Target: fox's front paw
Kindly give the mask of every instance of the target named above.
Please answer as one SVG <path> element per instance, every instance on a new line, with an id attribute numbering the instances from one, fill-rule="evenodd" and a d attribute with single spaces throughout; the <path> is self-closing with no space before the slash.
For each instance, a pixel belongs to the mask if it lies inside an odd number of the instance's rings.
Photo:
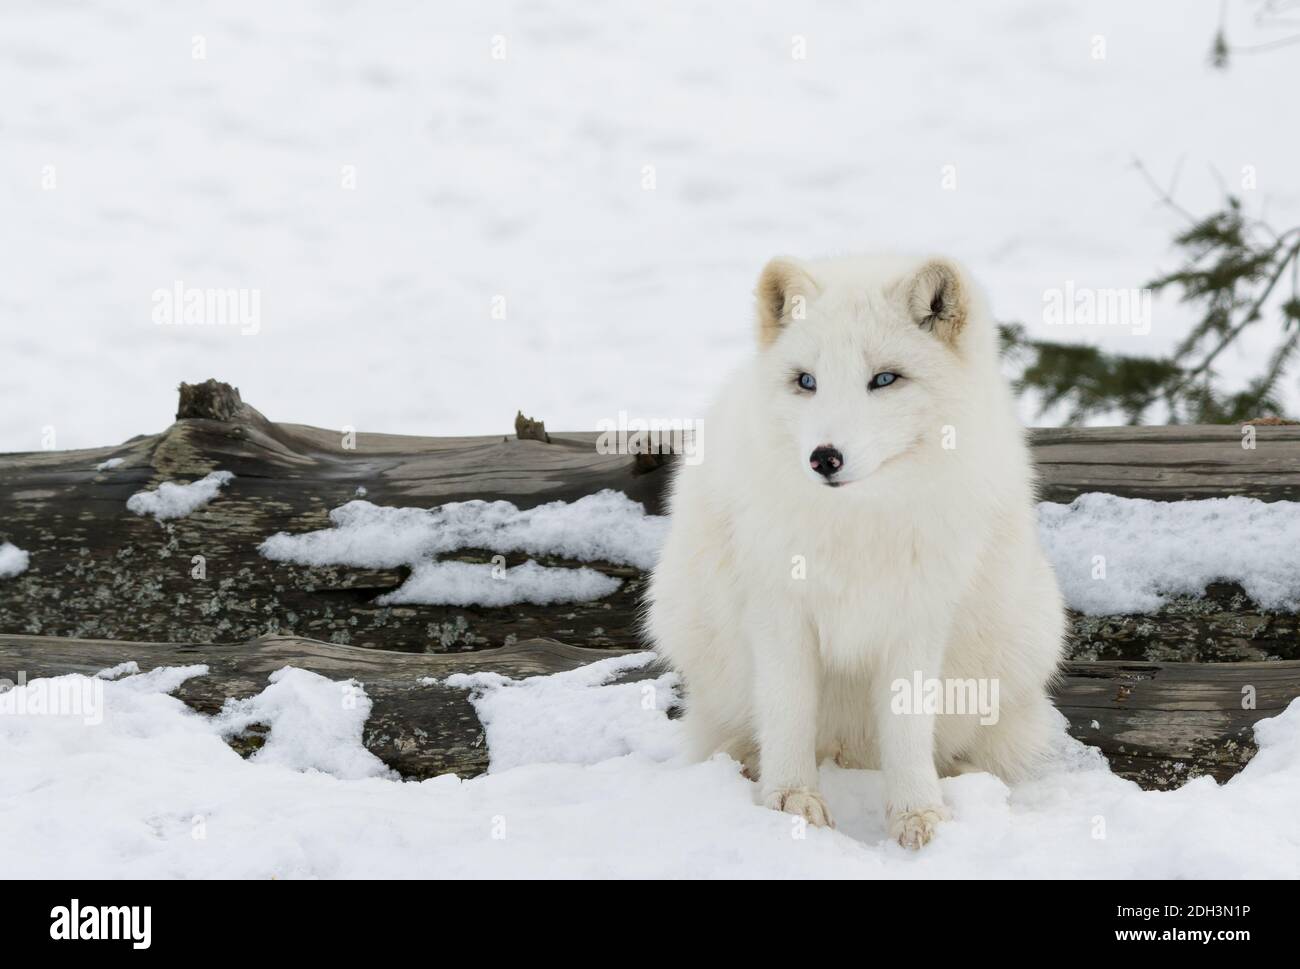
<path id="1" fill-rule="evenodd" d="M 917 850 L 931 841 L 939 824 L 944 821 L 951 819 L 951 813 L 941 805 L 901 811 L 889 810 L 890 824 L 889 833 L 902 847 Z"/>
<path id="2" fill-rule="evenodd" d="M 834 823 L 825 801 L 819 792 L 806 788 L 797 788 L 773 791 L 767 794 L 764 800 L 767 807 L 803 818 L 811 825 L 819 827 L 834 827 Z"/>

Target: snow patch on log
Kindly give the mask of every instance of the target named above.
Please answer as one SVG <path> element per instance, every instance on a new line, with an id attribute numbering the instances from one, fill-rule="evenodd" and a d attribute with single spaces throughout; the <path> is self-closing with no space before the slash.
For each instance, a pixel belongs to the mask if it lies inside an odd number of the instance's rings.
<path id="1" fill-rule="evenodd" d="M 30 561 L 29 553 L 7 541 L 0 544 L 0 578 L 7 578 L 15 576 L 23 572 L 28 568 Z"/>
<path id="2" fill-rule="evenodd" d="M 640 652 L 603 660 L 566 672 L 517 680 L 494 673 L 454 674 L 444 679 L 444 685 L 472 690 L 471 700 L 485 729 L 490 753 L 490 773 L 530 764 L 549 763 L 593 764 L 630 754 L 640 754 L 658 762 L 671 759 L 676 753 L 675 725 L 665 715 L 677 698 L 678 674 L 670 671 L 653 680 L 607 685 L 624 673 L 646 667 L 657 659 L 653 652 Z"/>
<path id="3" fill-rule="evenodd" d="M 230 698 L 212 724 L 218 734 L 228 737 L 240 735 L 256 724 L 270 727 L 270 735 L 250 759 L 258 764 L 271 764 L 297 771 L 318 771 L 343 779 L 397 776 L 377 757 L 363 746 L 362 734 L 373 703 L 355 678 L 336 682 L 313 672 L 287 666 L 270 674 L 268 686 L 258 695 L 240 699 Z"/>
<path id="4" fill-rule="evenodd" d="M 602 561 L 651 569 L 667 531 L 667 517 L 646 515 L 644 507 L 621 493 L 607 489 L 572 502 L 557 501 L 522 511 L 511 502 L 475 500 L 449 503 L 430 509 L 379 506 L 362 500 L 351 501 L 329 512 L 333 528 L 297 535 L 280 533 L 264 541 L 259 550 L 269 559 L 308 565 L 347 565 L 370 568 L 388 568 L 415 564 L 429 557 L 469 548 L 563 557 L 583 561 Z"/>
<path id="5" fill-rule="evenodd" d="M 507 568 L 494 565 L 451 561 L 426 562 L 415 566 L 411 575 L 399 589 L 381 596 L 377 601 L 381 605 L 412 604 L 498 607 L 523 603 L 544 605 L 590 601 L 612 594 L 621 586 L 621 580 L 589 568 L 547 568 L 531 560 L 515 567 Z"/>
<path id="6" fill-rule="evenodd" d="M 127 502 L 127 509 L 138 515 L 151 515 L 160 521 L 182 518 L 209 503 L 217 496 L 221 488 L 234 478 L 233 472 L 225 471 L 215 471 L 201 479 L 188 483 L 162 482 L 155 491 L 141 491 L 131 496 Z"/>
<path id="7" fill-rule="evenodd" d="M 571 503 L 556 501 L 523 511 L 507 501 L 473 501 L 449 503 L 433 509 L 387 507 L 356 499 L 331 511 L 332 528 L 296 535 L 280 533 L 267 539 L 258 549 L 268 559 L 312 566 L 340 565 L 364 568 L 412 567 L 413 573 L 404 585 L 381 599 L 381 604 L 434 604 L 499 606 L 524 602 L 539 604 L 588 601 L 611 594 L 622 582 L 591 569 L 545 568 L 532 561 L 508 570 L 502 566 L 436 561 L 437 556 L 465 549 L 484 549 L 499 553 L 518 552 L 651 569 L 667 532 L 667 518 L 647 515 L 643 506 L 619 492 L 604 490 Z"/>
<path id="8" fill-rule="evenodd" d="M 1154 612 L 1166 604 L 1169 596 L 1202 596 L 1214 581 L 1236 581 L 1263 610 L 1300 611 L 1300 501 L 1265 502 L 1240 496 L 1172 502 L 1117 497 L 1101 493 L 1086 493 L 1067 505 L 1043 502 L 1039 507 L 1040 535 L 1069 607 L 1088 615 L 1112 615 Z"/>

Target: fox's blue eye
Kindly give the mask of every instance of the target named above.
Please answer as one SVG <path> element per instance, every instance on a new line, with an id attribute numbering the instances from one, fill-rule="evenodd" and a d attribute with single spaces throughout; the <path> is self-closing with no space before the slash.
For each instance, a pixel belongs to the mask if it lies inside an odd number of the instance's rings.
<path id="1" fill-rule="evenodd" d="M 816 391 L 816 379 L 811 373 L 803 372 L 798 375 L 797 380 L 798 386 L 805 391 Z"/>
<path id="2" fill-rule="evenodd" d="M 898 379 L 899 375 L 892 372 L 882 372 L 875 375 L 869 383 L 869 389 L 879 389 L 888 386 L 893 383 Z"/>

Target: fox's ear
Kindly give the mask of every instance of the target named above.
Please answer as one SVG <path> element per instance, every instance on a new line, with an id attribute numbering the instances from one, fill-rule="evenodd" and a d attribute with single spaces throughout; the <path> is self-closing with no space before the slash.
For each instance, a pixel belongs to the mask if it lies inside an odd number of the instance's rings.
<path id="1" fill-rule="evenodd" d="M 969 297 L 962 273 L 956 265 L 945 259 L 931 259 L 898 284 L 898 292 L 914 322 L 923 329 L 930 331 L 951 345 L 966 323 L 970 312 Z"/>
<path id="2" fill-rule="evenodd" d="M 767 347 L 777 338 L 783 328 L 793 320 L 803 319 L 807 304 L 818 292 L 818 286 L 801 264 L 789 258 L 778 257 L 771 260 L 762 271 L 756 288 L 758 325 L 758 339 L 760 347 Z"/>

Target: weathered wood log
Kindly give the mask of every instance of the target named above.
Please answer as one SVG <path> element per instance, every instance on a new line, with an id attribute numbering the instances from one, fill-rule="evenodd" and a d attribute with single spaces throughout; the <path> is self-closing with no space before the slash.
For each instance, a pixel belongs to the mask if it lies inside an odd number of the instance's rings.
<path id="1" fill-rule="evenodd" d="M 500 609 L 376 605 L 375 598 L 403 582 L 406 569 L 309 568 L 267 561 L 256 552 L 261 540 L 279 531 L 302 532 L 328 526 L 328 511 L 360 494 L 382 505 L 425 506 L 472 498 L 509 500 L 524 508 L 614 487 L 659 513 L 670 463 L 596 451 L 596 433 L 548 434 L 549 442 L 501 437 L 427 438 L 336 432 L 268 421 L 225 383 L 183 386 L 177 419 L 167 430 L 108 449 L 0 455 L 0 536 L 33 553 L 29 570 L 0 584 L 0 633 L 0 658 L 31 675 L 96 670 L 133 658 L 147 666 L 205 661 L 213 672 L 182 687 L 182 699 L 210 713 L 229 696 L 249 696 L 264 687 L 266 674 L 285 664 L 363 680 L 375 703 L 366 743 L 406 776 L 421 777 L 448 770 L 470 775 L 487 765 L 480 727 L 462 691 L 414 687 L 417 677 L 488 668 L 514 676 L 568 668 L 623 648 L 641 648 L 635 620 L 644 576 L 637 569 L 595 563 L 625 581 L 618 593 L 595 602 L 549 607 L 523 605 Z M 1300 693 L 1293 662 L 1202 667 L 1164 660 L 1300 660 L 1297 617 L 1259 612 L 1236 586 L 1221 584 L 1202 599 L 1178 599 L 1153 616 L 1073 617 L 1072 655 L 1123 662 L 1071 664 L 1057 700 L 1077 737 L 1100 746 L 1121 773 L 1157 787 L 1200 772 L 1226 777 L 1250 756 L 1250 724 Z M 1167 500 L 1239 494 L 1271 500 L 1300 498 L 1300 427 L 1264 426 L 1254 429 L 1253 449 L 1233 426 L 1034 430 L 1032 440 L 1047 499 L 1066 501 L 1089 490 Z M 187 517 L 161 524 L 126 511 L 128 496 L 166 480 L 191 480 L 217 469 L 237 475 L 216 501 Z M 1241 708 L 1241 686 L 1260 691 L 1255 710 Z M 460 558 L 485 561 L 491 550 L 468 550 Z M 114 469 L 97 469 L 108 458 L 122 459 Z"/>
<path id="2" fill-rule="evenodd" d="M 1068 656 L 1073 660 L 1090 660 L 1173 662 L 1232 662 L 1300 659 L 1300 614 L 1263 612 L 1256 607 L 1237 583 L 1212 583 L 1203 598 L 1175 597 L 1156 613 L 1108 616 L 1087 616 L 1070 611 L 1069 616 Z"/>
<path id="3" fill-rule="evenodd" d="M 545 425 L 543 421 L 525 417 L 520 410 L 515 417 L 516 438 L 521 439 L 537 440 L 546 443 L 550 443 L 550 438 L 545 429 Z"/>
<path id="4" fill-rule="evenodd" d="M 1069 662 L 1064 665 L 1064 678 L 1052 698 L 1069 722 L 1070 735 L 1102 751 L 1115 774 L 1134 780 L 1146 789 L 1176 788 L 1195 776 L 1209 775 L 1222 783 L 1246 765 L 1256 750 L 1252 727 L 1259 720 L 1280 714 L 1300 693 L 1300 662 L 1166 663 Z"/>
<path id="5" fill-rule="evenodd" d="M 440 652 L 475 650 L 540 636 L 611 648 L 639 648 L 636 617 L 644 576 L 635 569 L 598 563 L 594 566 L 625 581 L 619 591 L 602 600 L 571 605 L 483 609 L 431 606 L 377 606 L 374 599 L 402 583 L 406 570 L 311 568 L 267 561 L 256 552 L 261 541 L 278 531 L 301 532 L 328 526 L 328 511 L 359 495 L 383 505 L 427 506 L 472 498 L 509 500 L 524 508 L 614 487 L 659 513 L 667 466 L 596 451 L 597 433 L 549 434 L 550 443 L 503 436 L 436 438 L 340 432 L 268 421 L 227 385 L 213 381 L 182 388 L 178 420 L 165 431 L 104 449 L 0 455 L 0 536 L 33 553 L 28 572 L 0 582 L 0 631 L 73 637 L 188 642 L 238 641 L 280 632 L 377 648 Z M 1253 449 L 1242 447 L 1243 434 L 1233 427 L 1039 429 L 1031 434 L 1047 498 L 1066 501 L 1089 489 L 1160 500 L 1236 494 L 1300 500 L 1300 426 L 1257 427 Z M 1235 586 L 1224 585 L 1205 599 L 1177 599 L 1155 616 L 1073 617 L 1072 656 L 1119 660 L 1297 659 L 1300 643 L 1295 616 L 1261 614 Z M 162 524 L 126 512 L 128 496 L 165 480 L 192 480 L 219 468 L 237 476 L 216 500 L 193 515 Z M 486 562 L 489 550 L 468 550 L 458 557 Z M 113 470 L 96 470 L 110 457 L 123 459 Z M 207 578 L 193 577 L 199 555 Z"/>
<path id="6" fill-rule="evenodd" d="M 550 434 L 550 443 L 502 437 L 428 438 L 341 432 L 274 423 L 218 386 L 183 392 L 182 413 L 222 413 L 231 418 L 183 417 L 165 431 L 104 449 L 0 455 L 0 536 L 33 553 L 29 571 L 0 583 L 0 631 L 92 638 L 204 642 L 248 639 L 268 633 L 293 632 L 336 642 L 415 651 L 472 650 L 538 636 L 566 638 L 597 646 L 634 646 L 636 609 L 642 578 L 636 570 L 608 564 L 596 566 L 626 580 L 620 590 L 602 601 L 559 607 L 521 607 L 495 610 L 375 605 L 373 599 L 403 582 L 405 571 L 301 567 L 264 560 L 256 548 L 269 535 L 328 527 L 328 511 L 363 493 L 376 504 L 430 506 L 449 501 L 505 498 L 525 508 L 556 499 L 570 501 L 606 488 L 620 490 L 658 512 L 662 473 L 639 474 L 630 456 L 597 454 L 594 435 Z M 162 523 L 126 511 L 129 496 L 166 480 L 192 480 L 220 468 L 237 476 L 216 500 L 191 516 Z M 462 558 L 486 560 L 491 552 L 468 550 Z M 96 468 L 112 457 L 123 462 L 109 471 Z M 207 578 L 194 578 L 197 555 Z M 511 566 L 525 557 L 508 556 Z"/>
<path id="7" fill-rule="evenodd" d="M 72 673 L 91 674 L 133 660 L 145 671 L 161 666 L 209 665 L 210 674 L 189 679 L 174 694 L 195 710 L 211 716 L 220 710 L 227 698 L 253 696 L 265 689 L 269 674 L 287 665 L 303 669 L 337 680 L 356 678 L 374 703 L 363 734 L 366 747 L 404 777 L 423 779 L 445 773 L 474 776 L 488 768 L 488 751 L 481 726 L 465 690 L 419 683 L 422 677 L 443 678 L 454 672 L 494 671 L 515 678 L 561 672 L 616 653 L 538 639 L 468 654 L 418 654 L 344 646 L 295 637 L 270 636 L 235 644 L 156 643 L 0 635 L 0 678 L 18 683 L 20 671 L 28 679 Z M 255 734 L 234 745 L 245 754 L 260 745 Z"/>
<path id="8" fill-rule="evenodd" d="M 1267 501 L 1300 500 L 1300 426 L 1271 424 L 1257 426 L 1213 425 L 1083 428 L 1043 428 L 1030 430 L 1030 440 L 1045 500 L 1067 502 L 1083 493 L 1097 491 L 1123 496 L 1159 500 L 1178 500 L 1242 495 Z"/>
<path id="9" fill-rule="evenodd" d="M 415 654 L 338 645 L 294 637 L 272 636 L 235 644 L 151 643 L 0 635 L 0 677 L 16 681 L 20 670 L 30 679 L 76 672 L 88 675 L 133 659 L 142 669 L 206 663 L 211 672 L 183 683 L 175 695 L 205 715 L 219 711 L 227 697 L 246 697 L 262 691 L 271 672 L 289 664 L 337 680 L 356 678 L 374 703 L 363 738 L 367 748 L 405 777 L 421 779 L 449 772 L 470 778 L 487 769 L 488 752 L 482 728 L 464 690 L 420 683 L 425 676 L 441 679 L 453 672 L 493 671 L 514 678 L 560 672 L 618 653 L 563 644 L 552 640 L 526 640 L 507 647 L 452 655 Z M 1218 664 L 1069 662 L 1054 697 L 1074 737 L 1103 751 L 1115 772 L 1148 788 L 1175 787 L 1194 776 L 1209 775 L 1223 781 L 1242 767 L 1256 750 L 1251 727 L 1257 720 L 1278 714 L 1300 691 L 1300 662 Z M 619 678 L 630 681 L 658 675 L 662 670 L 652 665 Z M 254 734 L 232 745 L 245 752 L 256 747 L 259 738 Z M 1251 691 L 1253 706 L 1243 704 L 1244 689 Z"/>

